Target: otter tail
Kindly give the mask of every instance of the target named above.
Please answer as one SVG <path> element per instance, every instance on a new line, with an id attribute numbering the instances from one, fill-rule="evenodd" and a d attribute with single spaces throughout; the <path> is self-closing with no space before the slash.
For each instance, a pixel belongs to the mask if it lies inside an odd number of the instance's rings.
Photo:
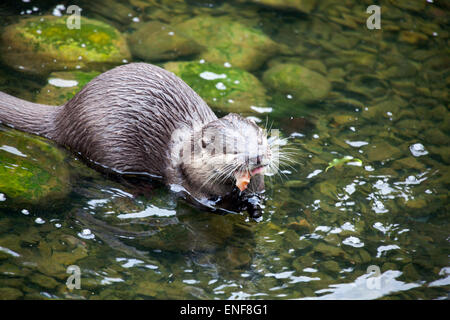
<path id="1" fill-rule="evenodd" d="M 13 128 L 46 137 L 49 137 L 54 127 L 53 120 L 57 107 L 34 103 L 29 102 L 9 95 L 0 91 L 0 122 Z"/>

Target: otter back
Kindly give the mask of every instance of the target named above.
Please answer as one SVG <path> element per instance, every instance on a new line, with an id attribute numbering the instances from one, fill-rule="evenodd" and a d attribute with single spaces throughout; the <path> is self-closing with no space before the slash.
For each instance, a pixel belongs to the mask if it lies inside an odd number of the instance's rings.
<path id="1" fill-rule="evenodd" d="M 142 63 L 133 63 L 114 68 L 98 76 L 90 82 L 68 102 L 59 108 L 31 103 L 0 93 L 0 120 L 6 124 L 25 131 L 45 136 L 79 153 L 84 157 L 96 163 L 122 173 L 136 173 L 143 172 L 163 177 L 167 161 L 170 138 L 173 131 L 181 126 L 192 127 L 201 126 L 217 118 L 205 102 L 185 83 L 172 73 L 153 65 Z"/>

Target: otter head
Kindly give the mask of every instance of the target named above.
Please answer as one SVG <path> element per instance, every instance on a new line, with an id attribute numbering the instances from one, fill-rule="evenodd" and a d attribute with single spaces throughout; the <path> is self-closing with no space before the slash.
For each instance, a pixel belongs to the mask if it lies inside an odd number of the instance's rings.
<path id="1" fill-rule="evenodd" d="M 191 189 L 195 189 L 202 194 L 218 196 L 231 192 L 236 185 L 241 192 L 247 189 L 251 192 L 259 192 L 264 189 L 263 176 L 267 167 L 271 164 L 272 154 L 265 131 L 256 125 L 254 121 L 246 119 L 236 114 L 229 114 L 224 117 L 210 122 L 194 131 L 189 142 L 185 140 L 184 149 L 190 150 L 189 154 L 183 153 L 182 169 L 184 174 L 191 185 Z M 250 183 L 253 179 L 256 183 Z"/>

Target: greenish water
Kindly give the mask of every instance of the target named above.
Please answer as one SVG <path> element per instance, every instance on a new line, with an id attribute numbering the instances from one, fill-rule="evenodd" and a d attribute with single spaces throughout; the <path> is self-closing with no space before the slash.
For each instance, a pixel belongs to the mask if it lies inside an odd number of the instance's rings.
<path id="1" fill-rule="evenodd" d="M 86 16 L 111 24 L 123 33 L 130 33 L 142 23 L 155 20 L 172 25 L 203 14 L 230 18 L 269 36 L 281 48 L 262 59 L 256 69 L 249 67 L 248 71 L 261 80 L 268 76 L 265 72 L 277 63 L 297 64 L 317 72 L 331 87 L 320 100 L 302 99 L 288 87 L 279 88 L 265 84 L 267 99 L 266 109 L 247 110 L 243 113 L 280 130 L 296 151 L 294 167 L 283 168 L 280 176 L 267 177 L 267 199 L 264 219 L 258 223 L 249 220 L 245 214 L 219 215 L 195 209 L 160 184 L 105 176 L 90 168 L 68 151 L 63 150 L 66 176 L 62 196 L 28 204 L 8 199 L 8 194 L 0 189 L 0 299 L 265 299 L 447 299 L 450 287 L 449 242 L 449 143 L 450 125 L 448 90 L 450 84 L 449 33 L 449 5 L 443 1 L 381 1 L 381 30 L 368 30 L 366 25 L 368 1 L 318 1 L 309 13 L 260 6 L 250 1 L 156 1 L 130 0 L 89 3 L 54 1 L 21 3 L 9 1 L 0 5 L 0 29 L 29 16 L 57 13 L 56 4 L 78 4 Z M 22 73 L 2 64 L 0 68 L 0 90 L 36 102 L 42 88 L 47 85 L 47 75 Z M 0 142 L 8 135 L 8 144 L 0 144 L 0 156 L 29 157 L 42 164 L 53 159 L 39 159 L 36 142 L 26 145 L 12 129 L 1 127 Z M 81 289 L 69 290 L 66 285 L 69 265 L 78 265 L 81 271 Z M 202 60 L 201 52 L 195 56 L 147 61 L 160 64 L 174 60 Z M 358 159 L 327 168 L 331 162 L 349 156 Z M 228 109 L 215 107 L 217 114 L 226 114 Z M 0 185 L 8 185 L 10 179 L 2 178 Z M 46 104 L 61 103 L 47 97 Z M 57 170 L 46 164 L 42 170 Z M 0 163 L 3 168 L 14 164 Z"/>

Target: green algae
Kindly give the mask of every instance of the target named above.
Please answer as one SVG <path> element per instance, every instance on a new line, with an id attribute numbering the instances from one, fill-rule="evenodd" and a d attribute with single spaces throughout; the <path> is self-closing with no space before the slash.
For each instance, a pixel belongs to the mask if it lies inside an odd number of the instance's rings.
<path id="1" fill-rule="evenodd" d="M 309 14 L 315 8 L 316 4 L 316 0 L 250 0 L 256 4 L 264 5 L 270 7 L 281 10 L 296 10 L 303 13 Z"/>
<path id="2" fill-rule="evenodd" d="M 241 23 L 225 17 L 198 16 L 179 24 L 175 25 L 179 30 L 183 30 L 185 34 L 205 47 L 205 51 L 198 56 L 209 62 L 220 64 L 227 63 L 231 64 L 231 66 L 247 70 L 254 70 L 261 66 L 267 59 L 278 51 L 278 45 L 261 31 L 257 29 L 249 27 Z"/>
<path id="3" fill-rule="evenodd" d="M 155 21 L 151 21 L 139 26 L 138 29 L 128 36 L 128 42 L 133 55 L 145 61 L 157 61 L 174 59 L 178 57 L 188 56 L 196 54 L 202 51 L 203 47 L 198 44 L 195 40 L 186 36 L 183 31 L 166 24 Z"/>
<path id="4" fill-rule="evenodd" d="M 312 102 L 323 99 L 327 96 L 331 88 L 331 85 L 325 77 L 316 72 L 299 65 L 290 63 L 280 63 L 275 65 L 264 72 L 262 79 L 265 84 L 274 89 L 280 92 L 293 95 L 296 100 L 307 102 Z"/>
<path id="5" fill-rule="evenodd" d="M 100 73 L 95 71 L 88 72 L 78 71 L 72 71 L 68 72 L 54 72 L 49 75 L 48 81 L 47 85 L 42 88 L 36 98 L 36 102 L 44 104 L 55 105 L 61 105 L 69 100 L 78 92 L 89 82 Z M 58 81 L 62 81 L 60 80 L 67 82 L 68 81 L 72 81 L 71 86 L 64 86 L 58 85 Z"/>
<path id="6" fill-rule="evenodd" d="M 243 70 L 235 68 L 229 68 L 216 64 L 210 63 L 188 62 L 171 62 L 164 65 L 166 69 L 173 72 L 182 79 L 190 86 L 212 107 L 228 112 L 241 112 L 248 113 L 252 112 L 251 107 L 264 107 L 266 104 L 266 96 L 264 88 L 256 77 L 249 73 Z"/>
<path id="7" fill-rule="evenodd" d="M 44 74 L 48 72 L 66 69 L 84 69 L 88 67 L 100 66 L 104 64 L 120 64 L 125 59 L 129 59 L 130 55 L 125 38 L 115 29 L 105 23 L 82 17 L 80 29 L 68 29 L 66 19 L 50 16 L 45 16 L 25 19 L 18 23 L 6 27 L 2 34 L 2 59 L 8 65 L 18 70 L 33 73 Z"/>
<path id="8" fill-rule="evenodd" d="M 0 132 L 0 192 L 5 195 L 7 201 L 12 205 L 15 203 L 28 203 L 35 204 L 42 201 L 48 201 L 57 199 L 61 199 L 66 196 L 69 190 L 68 179 L 69 181 L 69 172 L 64 162 L 66 156 L 65 153 L 50 143 L 41 138 L 35 137 L 13 130 L 1 131 Z"/>
<path id="9" fill-rule="evenodd" d="M 52 45 L 59 49 L 64 49 L 70 47 L 80 47 L 84 43 L 86 50 L 93 50 L 106 56 L 112 51 L 118 50 L 114 46 L 113 41 L 118 38 L 117 32 L 111 27 L 105 24 L 101 24 L 96 22 L 88 22 L 82 19 L 82 28 L 78 29 L 69 29 L 66 25 L 66 19 L 57 19 L 55 20 L 47 18 L 41 21 L 27 21 L 23 27 L 18 29 L 24 38 L 30 37 L 32 34 L 36 40 L 35 46 L 35 50 L 39 52 L 39 47 L 43 43 Z"/>

